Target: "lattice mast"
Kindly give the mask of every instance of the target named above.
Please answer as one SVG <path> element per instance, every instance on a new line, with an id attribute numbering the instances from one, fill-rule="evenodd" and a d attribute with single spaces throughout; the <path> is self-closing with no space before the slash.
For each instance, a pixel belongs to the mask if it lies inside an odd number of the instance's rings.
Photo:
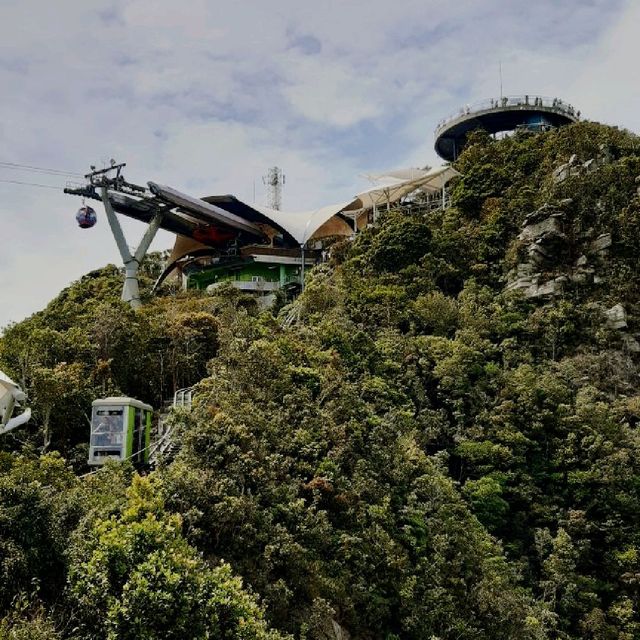
<path id="1" fill-rule="evenodd" d="M 267 206 L 272 209 L 276 210 L 280 210 L 282 205 L 282 192 L 286 177 L 280 167 L 274 166 L 269 169 L 266 175 L 263 176 L 263 182 L 267 189 Z"/>

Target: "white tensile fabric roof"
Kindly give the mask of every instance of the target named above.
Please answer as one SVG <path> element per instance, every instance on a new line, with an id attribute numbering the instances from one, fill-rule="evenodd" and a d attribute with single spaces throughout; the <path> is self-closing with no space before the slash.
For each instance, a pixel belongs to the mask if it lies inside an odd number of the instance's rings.
<path id="1" fill-rule="evenodd" d="M 427 170 L 412 169 L 395 171 L 384 174 L 368 175 L 369 180 L 381 183 L 357 195 L 357 200 L 361 201 L 360 208 L 370 208 L 393 204 L 415 191 L 422 191 L 426 193 L 434 193 L 441 190 L 452 178 L 461 174 L 449 166 L 442 166 Z M 348 207 L 352 209 L 357 207 Z"/>
<path id="2" fill-rule="evenodd" d="M 314 210 L 299 212 L 288 212 L 270 209 L 253 204 L 249 205 L 270 219 L 288 232 L 300 244 L 307 242 L 319 228 L 334 216 L 343 211 L 351 213 L 359 210 L 393 204 L 415 191 L 434 193 L 440 190 L 454 177 L 461 174 L 450 166 L 442 166 L 427 170 L 413 169 L 398 170 L 386 173 L 366 176 L 371 180 L 383 183 L 359 194 L 352 200 L 325 206 Z"/>
<path id="3" fill-rule="evenodd" d="M 249 206 L 263 214 L 288 232 L 298 243 L 303 244 L 307 242 L 320 227 L 333 217 L 349 206 L 353 201 L 344 202 L 325 206 L 317 209 L 300 212 L 295 212 L 275 210 L 253 204 Z"/>
<path id="4" fill-rule="evenodd" d="M 442 166 L 430 169 L 402 169 L 367 177 L 378 184 L 356 195 L 353 199 L 305 211 L 283 211 L 248 203 L 232 198 L 234 208 L 238 202 L 245 207 L 261 214 L 291 236 L 298 243 L 302 245 L 312 238 L 318 230 L 335 216 L 343 212 L 348 217 L 356 216 L 364 210 L 395 204 L 413 192 L 435 193 L 439 191 L 454 177 L 460 174 L 450 166 Z M 259 223 L 250 222 L 226 209 L 224 199 L 219 200 L 216 205 L 188 196 L 168 187 L 154 183 L 148 183 L 154 193 L 179 208 L 179 215 L 187 217 L 196 216 L 195 220 L 209 220 L 242 230 L 261 233 Z M 231 210 L 231 200 L 227 204 Z M 346 225 L 341 230 L 346 233 Z"/>
<path id="5" fill-rule="evenodd" d="M 390 181 L 397 181 L 412 180 L 428 176 L 432 168 L 419 169 L 417 168 L 409 168 L 407 169 L 397 169 L 378 174 L 362 174 L 366 179 L 373 183 L 386 183 Z"/>

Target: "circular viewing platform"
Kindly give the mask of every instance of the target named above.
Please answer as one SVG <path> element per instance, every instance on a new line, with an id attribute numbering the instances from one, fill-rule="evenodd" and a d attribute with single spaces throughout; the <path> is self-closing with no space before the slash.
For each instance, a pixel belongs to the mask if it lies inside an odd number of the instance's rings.
<path id="1" fill-rule="evenodd" d="M 489 99 L 473 105 L 468 105 L 439 123 L 435 131 L 435 149 L 439 156 L 448 161 L 455 161 L 465 144 L 467 135 L 471 130 L 482 129 L 491 134 L 525 128 L 532 130 L 544 130 L 565 125 L 579 120 L 580 114 L 574 107 L 560 99 L 527 95 Z"/>

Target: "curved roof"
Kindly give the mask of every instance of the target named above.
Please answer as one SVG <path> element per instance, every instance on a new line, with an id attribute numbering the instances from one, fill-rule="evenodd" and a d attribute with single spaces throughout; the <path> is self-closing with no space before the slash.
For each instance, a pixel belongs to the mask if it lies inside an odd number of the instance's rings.
<path id="1" fill-rule="evenodd" d="M 349 200 L 302 211 L 283 211 L 244 202 L 231 195 L 221 195 L 198 198 L 180 192 L 168 186 L 152 182 L 147 183 L 153 196 L 131 196 L 111 189 L 108 196 L 115 211 L 148 223 L 159 211 L 163 214 L 160 226 L 178 236 L 191 238 L 207 246 L 217 247 L 224 233 L 206 235 L 208 229 L 231 229 L 249 242 L 270 239 L 269 227 L 276 229 L 289 244 L 305 244 L 320 228 L 343 211 L 348 218 L 363 210 L 396 203 L 414 191 L 431 193 L 439 190 L 459 172 L 447 165 L 430 169 L 402 169 L 369 177 L 376 185 L 358 194 Z M 334 224 L 331 231 L 325 226 L 326 233 L 333 233 L 336 229 Z"/>
<path id="2" fill-rule="evenodd" d="M 351 210 L 365 208 L 381 207 L 387 204 L 393 204 L 417 190 L 427 193 L 433 193 L 440 190 L 454 177 L 460 175 L 458 171 L 448 165 L 438 167 L 426 170 L 410 169 L 390 172 L 385 174 L 367 175 L 370 180 L 382 183 L 359 194 L 347 209 Z"/>
<path id="3" fill-rule="evenodd" d="M 257 210 L 284 229 L 300 244 L 306 243 L 320 227 L 333 217 L 351 205 L 353 201 L 346 201 L 306 211 L 295 212 L 275 210 L 257 205 L 251 205 Z"/>
<path id="4" fill-rule="evenodd" d="M 260 213 L 284 230 L 300 244 L 304 244 L 313 237 L 314 233 L 334 216 L 342 212 L 352 212 L 396 203 L 408 195 L 416 191 L 431 193 L 441 190 L 448 181 L 460 174 L 453 167 L 446 165 L 425 170 L 417 169 L 405 169 L 367 176 L 370 180 L 382 183 L 356 195 L 353 199 L 310 210 L 297 212 L 276 210 L 254 204 L 240 203 Z M 216 201 L 219 207 L 225 208 L 225 203 L 213 196 L 210 201 Z"/>

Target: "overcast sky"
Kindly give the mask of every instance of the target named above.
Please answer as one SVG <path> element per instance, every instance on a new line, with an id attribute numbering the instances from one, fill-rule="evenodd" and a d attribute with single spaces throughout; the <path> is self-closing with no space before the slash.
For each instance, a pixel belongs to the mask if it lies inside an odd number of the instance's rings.
<path id="1" fill-rule="evenodd" d="M 393 0 L 235 0 L 0 0 L 0 160 L 81 173 L 112 158 L 127 162 L 126 177 L 134 182 L 159 181 L 197 196 L 231 193 L 245 199 L 265 202 L 261 177 L 271 164 L 283 167 L 287 177 L 282 208 L 305 209 L 349 198 L 366 184 L 360 173 L 437 163 L 433 148 L 433 130 L 438 120 L 464 105 L 499 94 L 498 62 L 502 61 L 505 94 L 535 94 L 563 97 L 589 118 L 640 131 L 640 86 L 636 78 L 640 49 L 640 3 L 636 0 Z M 81 201 L 54 190 L 0 182 L 0 328 L 41 308 L 65 286 L 91 269 L 120 260 L 98 203 L 99 224 L 91 231 L 78 230 L 73 217 Z M 63 187 L 65 179 L 0 168 L 0 180 L 21 180 Z M 130 244 L 136 244 L 145 227 L 131 221 L 125 226 Z M 153 246 L 159 249 L 169 247 L 172 237 L 162 233 Z"/>

